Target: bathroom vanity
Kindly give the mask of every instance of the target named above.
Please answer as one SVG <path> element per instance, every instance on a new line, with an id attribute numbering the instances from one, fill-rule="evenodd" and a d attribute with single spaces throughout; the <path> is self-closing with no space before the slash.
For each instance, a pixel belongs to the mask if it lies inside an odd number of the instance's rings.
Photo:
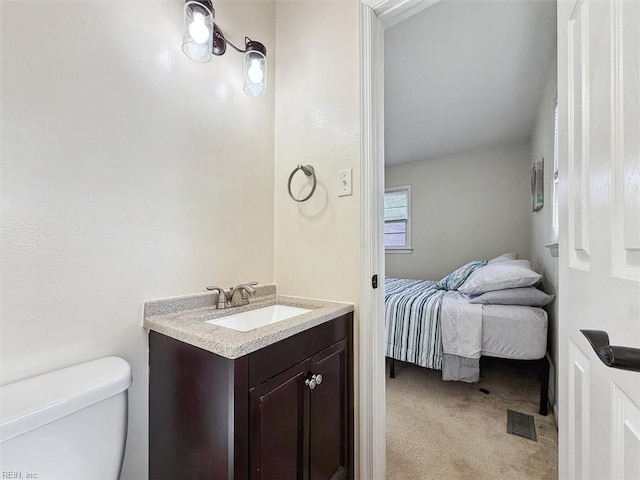
<path id="1" fill-rule="evenodd" d="M 242 310 L 252 310 L 267 305 L 290 305 L 309 309 L 307 313 L 244 332 L 204 322 L 210 317 L 220 318 L 235 312 L 214 311 L 210 306 L 183 310 L 178 307 L 161 307 L 145 304 L 145 327 L 149 329 L 149 361 L 150 365 L 149 394 L 149 475 L 151 480 L 181 478 L 234 479 L 353 479 L 353 306 L 346 304 L 262 294 L 256 301 Z"/>

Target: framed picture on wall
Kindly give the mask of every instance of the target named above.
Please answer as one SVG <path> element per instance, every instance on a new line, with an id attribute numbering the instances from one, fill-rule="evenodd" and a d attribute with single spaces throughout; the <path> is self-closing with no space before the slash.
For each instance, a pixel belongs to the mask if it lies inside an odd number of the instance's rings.
<path id="1" fill-rule="evenodd" d="M 531 171 L 531 187 L 532 209 L 534 212 L 539 210 L 543 207 L 544 201 L 544 158 L 535 162 Z"/>

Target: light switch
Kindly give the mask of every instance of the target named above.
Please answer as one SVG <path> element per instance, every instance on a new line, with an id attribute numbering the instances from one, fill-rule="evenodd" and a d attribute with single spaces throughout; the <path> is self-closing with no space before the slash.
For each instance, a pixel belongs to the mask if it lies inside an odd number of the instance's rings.
<path id="1" fill-rule="evenodd" d="M 343 170 L 338 172 L 339 191 L 338 196 L 347 196 L 352 195 L 352 169 Z"/>

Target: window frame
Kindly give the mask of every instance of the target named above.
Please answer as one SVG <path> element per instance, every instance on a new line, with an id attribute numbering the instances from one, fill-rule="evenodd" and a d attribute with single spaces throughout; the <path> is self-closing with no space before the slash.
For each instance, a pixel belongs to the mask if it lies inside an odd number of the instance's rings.
<path id="1" fill-rule="evenodd" d="M 406 192 L 407 200 L 406 240 L 403 246 L 390 246 L 384 245 L 385 253 L 410 253 L 413 251 L 412 244 L 412 200 L 411 185 L 399 185 L 385 188 L 384 194 L 400 192 Z M 387 222 L 384 218 L 384 201 L 383 204 L 383 229 Z M 384 232 L 383 234 L 383 244 L 384 242 Z"/>

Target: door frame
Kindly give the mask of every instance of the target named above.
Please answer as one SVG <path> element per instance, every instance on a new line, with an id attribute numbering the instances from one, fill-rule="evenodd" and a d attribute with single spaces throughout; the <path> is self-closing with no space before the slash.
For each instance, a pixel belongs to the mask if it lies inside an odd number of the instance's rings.
<path id="1" fill-rule="evenodd" d="M 361 286 L 358 334 L 359 369 L 358 382 L 359 400 L 356 430 L 358 437 L 358 444 L 355 478 L 368 479 L 384 479 L 386 474 L 386 427 L 384 325 L 384 252 L 383 232 L 384 170 L 384 30 L 435 4 L 440 0 L 360 0 L 360 90 L 361 124 L 361 169 L 360 173 L 361 191 L 360 207 L 361 245 Z M 378 275 L 378 289 L 372 289 L 372 275 Z"/>

